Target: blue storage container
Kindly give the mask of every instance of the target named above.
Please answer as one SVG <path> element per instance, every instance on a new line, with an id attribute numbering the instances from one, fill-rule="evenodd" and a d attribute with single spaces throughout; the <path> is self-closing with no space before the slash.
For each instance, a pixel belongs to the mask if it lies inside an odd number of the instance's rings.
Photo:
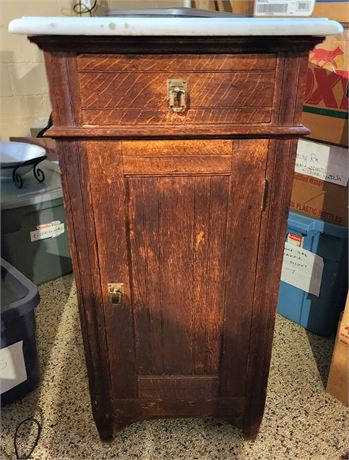
<path id="1" fill-rule="evenodd" d="M 1 405 L 7 404 L 23 396 L 37 387 L 39 380 L 39 369 L 35 333 L 36 329 L 34 311 L 40 300 L 37 287 L 21 273 L 3 259 L 1 257 L 1 327 L 0 350 L 0 383 Z"/>
<path id="2" fill-rule="evenodd" d="M 336 331 L 340 312 L 343 309 L 348 288 L 347 278 L 348 272 L 348 228 L 332 224 L 295 213 L 290 211 L 288 221 L 288 226 L 286 238 L 289 233 L 298 235 L 303 237 L 303 247 L 323 258 L 324 266 L 319 297 L 304 291 L 285 282 L 281 282 L 278 303 L 278 313 L 300 324 L 310 331 L 320 335 L 330 335 Z"/>

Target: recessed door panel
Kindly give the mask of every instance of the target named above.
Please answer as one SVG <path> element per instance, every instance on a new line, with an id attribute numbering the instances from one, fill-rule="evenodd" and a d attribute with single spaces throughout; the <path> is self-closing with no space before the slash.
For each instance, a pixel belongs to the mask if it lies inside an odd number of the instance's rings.
<path id="1" fill-rule="evenodd" d="M 230 176 L 180 176 L 160 177 L 131 177 L 126 181 L 129 195 L 128 207 L 130 244 L 132 264 L 133 300 L 136 334 L 136 348 L 139 370 L 143 374 L 214 374 L 218 372 L 221 338 L 219 332 L 222 328 L 224 282 L 223 275 Z"/>

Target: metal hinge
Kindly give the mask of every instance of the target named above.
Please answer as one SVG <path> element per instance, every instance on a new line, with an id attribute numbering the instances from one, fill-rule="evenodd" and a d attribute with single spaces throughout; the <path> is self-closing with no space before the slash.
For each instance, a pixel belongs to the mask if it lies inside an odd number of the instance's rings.
<path id="1" fill-rule="evenodd" d="M 262 196 L 261 207 L 261 211 L 264 211 L 265 209 L 268 195 L 269 183 L 267 179 L 265 179 L 264 182 Z"/>
<path id="2" fill-rule="evenodd" d="M 124 288 L 124 284 L 122 283 L 108 283 L 108 291 L 109 297 L 111 304 L 115 305 L 116 306 L 121 306 L 123 302 Z"/>

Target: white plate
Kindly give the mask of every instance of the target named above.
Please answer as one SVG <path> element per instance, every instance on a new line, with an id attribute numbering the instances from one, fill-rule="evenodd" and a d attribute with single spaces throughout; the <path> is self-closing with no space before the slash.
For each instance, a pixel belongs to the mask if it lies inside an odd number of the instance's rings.
<path id="1" fill-rule="evenodd" d="M 31 160 L 38 159 L 46 155 L 46 150 L 42 147 L 37 145 L 20 142 L 12 142 L 0 141 L 0 156 L 1 172 L 0 179 L 12 179 L 13 168 L 24 162 Z M 32 169 L 33 165 L 22 166 L 17 172 L 22 176 Z M 8 168 L 8 166 L 14 166 Z"/>

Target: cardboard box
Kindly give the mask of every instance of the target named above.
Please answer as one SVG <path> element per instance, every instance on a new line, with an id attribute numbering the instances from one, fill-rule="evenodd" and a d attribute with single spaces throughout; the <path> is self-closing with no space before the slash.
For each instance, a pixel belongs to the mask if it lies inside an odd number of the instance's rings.
<path id="1" fill-rule="evenodd" d="M 297 1 L 299 0 L 255 0 L 254 5 L 254 16 L 259 17 L 309 17 L 313 12 L 315 4 L 315 0 Z"/>
<path id="2" fill-rule="evenodd" d="M 304 107 L 301 122 L 312 131 L 308 138 L 348 147 L 348 103 L 349 53 L 349 29 L 346 27 L 343 35 L 335 36 L 329 36 L 310 53 Z M 349 20 L 349 1 L 317 0 L 311 17 L 326 17 L 330 19 L 339 21 L 348 26 Z M 278 2 L 265 0 L 265 7 L 269 6 L 287 4 L 287 0 Z M 256 12 L 257 0 L 254 0 L 254 9 Z M 272 15 L 271 17 L 280 17 L 280 15 Z M 302 4 L 307 2 L 297 2 Z"/>
<path id="3" fill-rule="evenodd" d="M 339 325 L 334 348 L 327 385 L 326 391 L 337 399 L 341 401 L 348 406 L 349 404 L 349 329 L 349 296 L 348 296 L 344 312 Z M 343 332 L 344 330 L 344 340 L 342 336 Z"/>
<path id="4" fill-rule="evenodd" d="M 343 35 L 327 37 L 322 43 L 316 46 L 309 56 L 309 65 L 307 75 L 306 92 L 302 119 L 302 123 L 311 130 L 309 138 L 339 145 L 348 146 L 348 105 L 349 101 L 348 94 L 349 62 L 349 30 L 347 27 Z"/>
<path id="5" fill-rule="evenodd" d="M 348 226 L 348 188 L 318 179 L 314 177 L 303 175 L 304 174 L 295 173 L 291 198 L 290 210 L 335 224 L 343 226 Z"/>
<path id="6" fill-rule="evenodd" d="M 349 0 L 317 0 L 313 6 L 310 2 L 298 2 L 296 6 L 299 10 L 298 13 L 294 14 L 294 9 L 284 9 L 287 11 L 291 11 L 293 14 L 282 14 L 278 13 L 278 15 L 273 14 L 266 17 L 283 17 L 298 16 L 309 17 L 309 10 L 311 7 L 311 17 L 326 18 L 344 23 L 349 23 Z M 243 12 L 252 12 L 256 15 L 258 15 L 256 6 L 257 4 L 257 0 L 239 0 L 244 6 Z M 273 0 L 271 1 L 265 0 L 265 3 L 272 5 L 272 3 L 280 5 L 289 3 L 289 0 L 278 0 L 280 1 Z M 303 10 L 305 14 L 301 14 Z M 299 9 L 300 5 L 303 8 Z M 274 10 L 278 12 L 277 8 Z M 282 11 L 282 9 L 278 11 Z"/>
<path id="7" fill-rule="evenodd" d="M 344 23 L 349 23 L 349 0 L 341 0 L 337 1 L 329 0 L 317 0 L 315 4 L 314 10 L 312 16 L 313 17 L 324 18 L 328 18 L 334 20 Z"/>
<path id="8" fill-rule="evenodd" d="M 344 343 L 348 345 L 349 345 L 349 294 L 347 300 L 347 301 L 339 327 L 339 340 Z"/>
<path id="9" fill-rule="evenodd" d="M 311 141 L 308 139 L 299 139 L 297 149 L 297 155 L 295 168 L 295 172 L 309 176 L 345 187 L 348 185 L 349 173 L 349 166 L 348 149 L 343 147 Z"/>

